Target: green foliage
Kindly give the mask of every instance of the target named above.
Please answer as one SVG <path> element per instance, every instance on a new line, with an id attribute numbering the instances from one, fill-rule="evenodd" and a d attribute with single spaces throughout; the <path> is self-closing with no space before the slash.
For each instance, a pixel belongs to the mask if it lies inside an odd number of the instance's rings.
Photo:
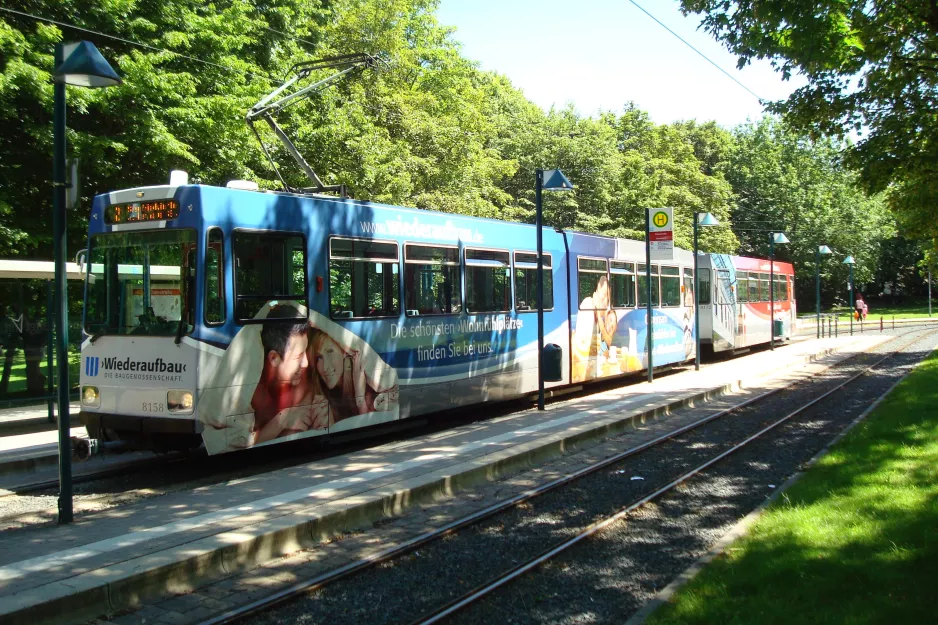
<path id="1" fill-rule="evenodd" d="M 938 542 L 934 539 L 938 518 L 938 413 L 934 408 L 938 393 L 938 353 L 932 353 L 895 388 L 877 408 L 767 509 L 745 535 L 711 563 L 648 620 L 649 625 L 729 625 L 757 623 L 767 625 L 847 623 L 934 623 L 933 595 L 938 579 Z"/>
<path id="2" fill-rule="evenodd" d="M 326 19 L 326 11 L 317 1 L 277 0 L 265 6 L 263 15 L 251 2 L 238 1 L 210 4 L 181 0 L 166 3 L 150 3 L 131 0 L 103 0 L 87 3 L 41 1 L 7 3 L 7 6 L 153 46 L 144 48 L 72 30 L 66 30 L 24 17 L 0 14 L 0 124 L 6 129 L 0 144 L 0 236 L 0 254 L 49 256 L 51 221 L 52 86 L 50 80 L 55 42 L 89 36 L 123 77 L 123 85 L 99 91 L 68 87 L 68 140 L 71 157 L 81 158 L 82 203 L 69 217 L 69 239 L 75 243 L 84 241 L 90 197 L 97 192 L 163 182 L 171 168 L 184 168 L 206 181 L 255 176 L 256 171 L 266 172 L 262 156 L 242 119 L 248 106 L 273 87 L 269 76 L 282 74 L 293 58 L 315 53 L 318 25 Z M 292 32 L 287 37 L 267 28 Z"/>
<path id="3" fill-rule="evenodd" d="M 792 243 L 776 247 L 776 258 L 795 262 L 797 290 L 802 301 L 814 302 L 815 251 L 819 245 L 828 245 L 836 254 L 832 257 L 822 257 L 821 274 L 827 301 L 833 299 L 836 292 L 846 299 L 847 269 L 840 261 L 848 254 L 855 256 L 854 280 L 859 286 L 870 282 L 880 263 L 882 242 L 893 237 L 895 230 L 892 217 L 882 196 L 867 197 L 857 186 L 856 175 L 841 164 L 839 155 L 843 145 L 828 139 L 811 141 L 774 118 L 767 117 L 758 122 L 741 126 L 735 130 L 735 145 L 729 156 L 726 168 L 727 176 L 739 197 L 733 218 L 743 254 L 768 256 L 770 231 L 786 232 Z"/>
<path id="4" fill-rule="evenodd" d="M 764 1 L 682 0 L 683 12 L 702 14 L 702 26 L 738 56 L 740 68 L 754 59 L 769 59 L 786 79 L 796 73 L 808 79 L 808 85 L 795 91 L 786 101 L 774 103 L 770 109 L 783 114 L 793 127 L 817 137 L 824 134 L 841 138 L 855 131 L 860 137 L 857 145 L 844 146 L 845 162 L 860 173 L 860 181 L 870 193 L 886 192 L 906 237 L 928 240 L 933 251 L 938 240 L 938 170 L 938 144 L 933 139 L 938 130 L 934 99 L 938 81 L 938 4 L 921 0 L 821 0 L 770 0 Z"/>
<path id="5" fill-rule="evenodd" d="M 386 68 L 361 72 L 279 113 L 278 121 L 326 184 L 345 184 L 353 197 L 448 212 L 527 222 L 534 221 L 534 171 L 560 167 L 577 187 L 572 192 L 544 193 L 545 223 L 563 228 L 641 239 L 646 207 L 674 206 L 677 244 L 691 248 L 693 212 L 712 212 L 723 227 L 701 229 L 701 249 L 717 252 L 766 254 L 768 249 L 746 225 L 758 218 L 790 233 L 795 244 L 779 255 L 797 260 L 800 272 L 811 272 L 811 247 L 816 240 L 858 256 L 862 281 L 871 277 L 881 240 L 893 236 L 880 198 L 866 199 L 857 189 L 857 178 L 843 169 L 837 142 L 811 143 L 773 118 L 732 131 L 710 122 L 689 121 L 659 126 L 631 102 L 620 109 L 585 118 L 571 106 L 542 111 L 503 76 L 481 70 L 463 55 L 451 29 L 437 22 L 435 0 L 278 0 L 260 5 L 250 0 L 226 0 L 206 5 L 187 0 L 147 3 L 136 0 L 90 0 L 84 3 L 16 0 L 13 7 L 142 43 L 146 47 L 90 36 L 123 77 L 123 86 L 101 90 L 68 89 L 70 155 L 81 157 L 82 202 L 69 216 L 70 250 L 84 246 L 90 197 L 103 191 L 162 183 L 171 169 L 180 168 L 209 185 L 237 178 L 253 179 L 266 189 L 280 184 L 244 121 L 245 111 L 284 79 L 295 62 L 354 52 L 380 53 L 390 60 Z M 9 131 L 0 138 L 0 255 L 50 257 L 51 53 L 56 42 L 90 35 L 0 13 L 0 122 Z M 309 182 L 263 123 L 257 127 L 290 186 L 309 186 Z"/>

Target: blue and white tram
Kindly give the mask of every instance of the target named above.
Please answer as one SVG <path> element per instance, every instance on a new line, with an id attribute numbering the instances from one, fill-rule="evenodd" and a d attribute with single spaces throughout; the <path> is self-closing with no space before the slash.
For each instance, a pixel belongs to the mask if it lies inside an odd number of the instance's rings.
<path id="1" fill-rule="evenodd" d="M 90 222 L 81 376 L 81 419 L 92 437 L 157 448 L 205 446 L 211 454 L 358 428 L 470 404 L 514 398 L 537 391 L 537 324 L 535 231 L 533 226 L 328 197 L 260 192 L 238 181 L 225 188 L 201 185 L 155 186 L 113 192 L 95 197 Z M 563 377 L 547 387 L 564 386 L 639 371 L 646 367 L 644 243 L 544 228 L 545 340 L 563 349 Z M 678 249 L 674 262 L 652 265 L 655 367 L 694 358 L 692 255 Z"/>

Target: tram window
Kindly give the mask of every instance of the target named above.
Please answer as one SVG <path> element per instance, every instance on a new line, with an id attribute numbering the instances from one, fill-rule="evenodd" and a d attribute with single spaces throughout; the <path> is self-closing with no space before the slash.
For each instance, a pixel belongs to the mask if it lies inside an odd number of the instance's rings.
<path id="1" fill-rule="evenodd" d="M 749 295 L 748 291 L 749 287 L 749 276 L 748 272 L 737 272 L 736 276 L 737 278 L 737 283 L 736 290 L 738 302 L 744 303 L 749 301 Z"/>
<path id="2" fill-rule="evenodd" d="M 785 276 L 781 276 L 775 275 L 775 289 L 774 298 L 776 302 L 786 301 L 787 297 L 786 291 Z"/>
<path id="3" fill-rule="evenodd" d="M 678 267 L 668 267 L 664 266 L 660 268 L 661 278 L 662 306 L 672 307 L 681 305 L 681 298 L 680 287 L 681 283 L 680 270 Z"/>
<path id="4" fill-rule="evenodd" d="M 301 235 L 275 232 L 255 232 L 235 231 L 232 238 L 235 261 L 235 283 L 236 319 L 240 321 L 253 320 L 265 304 L 273 300 L 280 302 L 293 301 L 295 305 L 306 305 L 305 242 Z"/>
<path id="5" fill-rule="evenodd" d="M 683 268 L 683 286 L 684 306 L 694 307 L 694 288 L 693 269 L 689 268 Z"/>
<path id="6" fill-rule="evenodd" d="M 759 273 L 750 273 L 748 283 L 748 296 L 747 301 L 751 303 L 760 302 Z"/>
<path id="7" fill-rule="evenodd" d="M 515 268 L 514 272 L 515 305 L 517 312 L 531 312 L 537 310 L 537 254 L 529 252 L 515 252 Z M 553 310 L 552 259 L 551 254 L 543 254 L 542 259 L 543 272 L 544 310 Z"/>
<path id="8" fill-rule="evenodd" d="M 330 312 L 332 317 L 341 319 L 398 316 L 400 309 L 399 284 L 399 256 L 397 243 L 363 239 L 347 239 L 331 238 L 330 243 L 329 276 Z"/>
<path id="9" fill-rule="evenodd" d="M 457 247 L 430 246 L 406 244 L 405 249 L 404 281 L 405 309 L 408 315 L 454 314 L 462 311 L 462 301 L 459 274 L 459 253 Z"/>
<path id="10" fill-rule="evenodd" d="M 710 269 L 701 268 L 699 271 L 698 283 L 699 281 L 699 304 L 703 305 L 706 304 L 711 304 L 711 274 Z"/>
<path id="11" fill-rule="evenodd" d="M 636 306 L 635 287 L 634 263 L 628 263 L 617 261 L 611 261 L 611 271 L 610 276 L 611 288 L 612 306 L 616 308 L 622 308 L 626 307 L 631 308 Z"/>
<path id="12" fill-rule="evenodd" d="M 508 312 L 511 308 L 510 265 L 510 252 L 495 250 L 465 249 L 466 277 L 466 310 L 471 313 L 488 312 Z"/>
<path id="13" fill-rule="evenodd" d="M 769 274 L 764 274 L 759 274 L 759 302 L 768 302 L 770 298 L 769 287 Z"/>
<path id="14" fill-rule="evenodd" d="M 206 325 L 218 325 L 225 322 L 226 314 L 224 276 L 223 261 L 224 257 L 223 248 L 223 235 L 220 228 L 211 228 L 208 233 L 205 254 L 205 288 L 204 317 Z"/>
<path id="15" fill-rule="evenodd" d="M 595 293 L 602 293 L 604 284 L 606 288 L 606 298 L 608 299 L 607 259 L 578 258 L 578 289 L 580 309 L 595 309 L 597 305 L 593 297 Z M 600 303 L 600 308 L 605 309 L 608 305 L 608 300 L 605 304 Z"/>
<path id="16" fill-rule="evenodd" d="M 638 303 L 640 307 L 648 305 L 647 290 L 646 265 L 643 263 L 637 265 L 636 271 L 638 291 Z M 659 268 L 658 265 L 651 265 L 652 306 L 660 306 L 660 293 L 658 273 Z"/>
<path id="17" fill-rule="evenodd" d="M 192 303 L 197 237 L 193 229 L 163 229 L 156 231 L 117 232 L 93 235 L 89 253 L 85 329 L 88 334 L 169 336 L 191 331 L 195 318 Z"/>

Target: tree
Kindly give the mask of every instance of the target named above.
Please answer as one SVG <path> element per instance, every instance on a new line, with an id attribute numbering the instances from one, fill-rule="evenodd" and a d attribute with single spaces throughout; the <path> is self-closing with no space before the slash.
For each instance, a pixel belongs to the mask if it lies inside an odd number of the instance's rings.
<path id="1" fill-rule="evenodd" d="M 935 113 L 938 70 L 938 4 L 925 0 L 824 0 L 818 1 L 796 0 L 681 0 L 683 12 L 703 15 L 702 26 L 737 55 L 740 68 L 754 59 L 769 59 L 786 80 L 796 72 L 808 79 L 808 85 L 795 91 L 787 100 L 769 105 L 771 110 L 782 114 L 793 127 L 817 137 L 824 134 L 842 138 L 855 131 L 861 137 L 857 145 L 845 146 L 845 162 L 860 173 L 860 181 L 870 193 L 886 191 L 901 223 L 911 236 L 934 239 L 938 234 L 938 142 L 933 141 L 938 129 Z"/>
<path id="2" fill-rule="evenodd" d="M 768 256 L 770 232 L 786 232 L 792 244 L 776 247 L 777 258 L 795 262 L 798 296 L 803 301 L 814 302 L 814 251 L 818 245 L 828 245 L 838 256 L 821 264 L 827 301 L 846 292 L 837 286 L 846 284 L 848 269 L 838 261 L 848 254 L 856 257 L 855 280 L 859 285 L 870 281 L 880 263 L 883 242 L 895 235 L 894 221 L 882 196 L 867 197 L 857 184 L 855 173 L 845 168 L 840 160 L 841 144 L 830 139 L 812 141 L 776 118 L 768 116 L 758 122 L 742 125 L 734 131 L 736 145 L 724 169 L 738 196 L 738 204 L 733 214 L 734 228 L 741 242 L 741 254 Z"/>
<path id="3" fill-rule="evenodd" d="M 272 75 L 282 75 L 293 59 L 305 57 L 317 50 L 317 26 L 327 17 L 327 10 L 315 0 L 275 0 L 265 5 L 263 13 L 250 3 L 238 1 L 209 5 L 191 0 L 151 3 L 128 0 L 84 2 L 39 1 L 6 3 L 8 7 L 141 43 L 137 46 L 82 31 L 61 28 L 30 18 L 0 13 L 0 124 L 5 129 L 0 144 L 0 252 L 4 254 L 50 256 L 51 225 L 52 83 L 54 43 L 84 37 L 92 40 L 125 80 L 121 86 L 102 90 L 68 89 L 68 155 L 81 159 L 82 190 L 87 194 L 166 181 L 170 168 L 188 169 L 195 177 L 215 181 L 267 174 L 263 157 L 242 119 L 248 106 L 273 87 Z M 79 209 L 68 216 L 70 250 L 81 246 L 85 239 L 90 195 L 84 196 Z"/>

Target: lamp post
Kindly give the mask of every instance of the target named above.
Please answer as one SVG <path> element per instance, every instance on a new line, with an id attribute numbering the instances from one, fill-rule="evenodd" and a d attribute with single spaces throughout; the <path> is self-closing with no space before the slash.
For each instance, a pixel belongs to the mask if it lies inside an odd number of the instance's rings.
<path id="1" fill-rule="evenodd" d="M 536 207 L 536 235 L 537 257 L 537 314 L 538 336 L 538 400 L 537 409 L 541 411 L 545 410 L 544 399 L 544 382 L 543 367 L 544 333 L 543 304 L 544 296 L 543 285 L 542 197 L 542 190 L 570 190 L 574 188 L 572 184 L 559 169 L 547 170 L 536 169 L 535 199 Z"/>
<path id="2" fill-rule="evenodd" d="M 849 269 L 849 278 L 848 285 L 850 293 L 849 301 L 850 305 L 849 315 L 850 317 L 850 335 L 853 336 L 853 310 L 855 307 L 855 298 L 853 276 L 853 268 L 856 263 L 852 255 L 848 255 L 841 263 L 848 265 Z"/>
<path id="3" fill-rule="evenodd" d="M 121 80 L 91 41 L 82 41 L 77 43 L 56 44 L 53 75 L 54 85 L 54 102 L 53 209 L 54 281 L 54 298 L 57 361 L 56 366 L 58 406 L 59 410 L 58 431 L 60 493 L 58 500 L 58 522 L 63 525 L 73 520 L 68 369 L 68 333 L 66 263 L 66 222 L 65 207 L 66 183 L 65 179 L 66 159 L 66 85 L 96 88 L 120 84 Z"/>
<path id="4" fill-rule="evenodd" d="M 719 221 L 710 213 L 702 213 L 694 212 L 693 242 L 694 274 L 694 307 L 695 329 L 695 370 L 699 370 L 700 366 L 700 347 L 699 314 L 699 281 L 698 256 L 699 252 L 698 247 L 698 226 L 710 227 L 719 225 Z"/>
<path id="5" fill-rule="evenodd" d="M 816 303 L 817 325 L 817 338 L 820 338 L 821 319 L 820 286 L 819 268 L 820 258 L 821 255 L 829 255 L 833 253 L 827 245 L 821 245 L 816 248 L 815 253 L 816 277 Z"/>
<path id="6" fill-rule="evenodd" d="M 784 233 L 773 233 L 770 233 L 770 253 L 769 257 L 770 265 L 770 308 L 769 315 L 771 339 L 770 342 L 770 350 L 774 351 L 775 343 L 775 334 L 774 330 L 775 314 L 774 306 L 775 300 L 774 294 L 775 290 L 774 283 L 774 252 L 776 244 L 786 244 L 790 242 Z"/>

